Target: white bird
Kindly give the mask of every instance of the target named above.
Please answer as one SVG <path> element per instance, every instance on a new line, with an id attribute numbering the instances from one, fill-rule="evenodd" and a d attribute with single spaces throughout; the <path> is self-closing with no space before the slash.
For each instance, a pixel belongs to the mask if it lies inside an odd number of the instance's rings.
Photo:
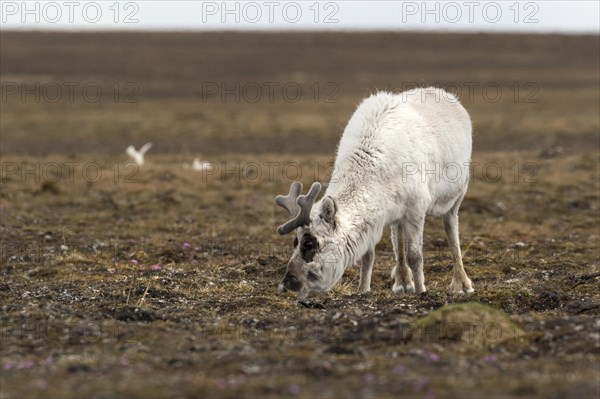
<path id="1" fill-rule="evenodd" d="M 127 155 L 139 166 L 143 166 L 145 162 L 144 157 L 145 157 L 145 153 L 152 147 L 152 143 L 149 142 L 142 146 L 138 152 L 133 145 L 128 146 L 126 150 Z"/>
<path id="2" fill-rule="evenodd" d="M 208 171 L 213 170 L 214 166 L 213 167 L 213 163 L 209 162 L 202 161 L 198 158 L 194 158 L 193 162 L 190 166 L 190 164 L 186 162 L 183 163 L 183 168 L 187 170 L 191 169 L 197 171 Z"/>
<path id="3" fill-rule="evenodd" d="M 209 171 L 213 169 L 213 163 L 209 162 L 202 161 L 198 158 L 195 158 L 192 165 L 192 169 L 196 170 L 197 171 Z"/>

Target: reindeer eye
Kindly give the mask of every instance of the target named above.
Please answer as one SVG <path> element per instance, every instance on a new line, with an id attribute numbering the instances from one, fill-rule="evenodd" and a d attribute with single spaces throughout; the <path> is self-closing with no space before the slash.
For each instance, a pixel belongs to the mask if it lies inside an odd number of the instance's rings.
<path id="1" fill-rule="evenodd" d="M 297 237 L 295 237 L 293 244 L 294 248 L 295 248 L 297 247 L 299 242 Z"/>
<path id="2" fill-rule="evenodd" d="M 302 238 L 301 242 L 300 247 L 302 259 L 307 262 L 312 262 L 313 259 L 318 249 L 318 242 L 316 238 L 311 234 L 305 234 Z"/>

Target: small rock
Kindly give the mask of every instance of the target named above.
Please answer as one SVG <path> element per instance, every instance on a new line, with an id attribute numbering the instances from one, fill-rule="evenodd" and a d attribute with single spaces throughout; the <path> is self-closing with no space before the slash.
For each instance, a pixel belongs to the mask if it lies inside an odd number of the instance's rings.
<path id="1" fill-rule="evenodd" d="M 316 302 L 307 301 L 303 300 L 299 300 L 298 303 L 303 306 L 307 308 L 325 309 L 325 307 L 323 304 Z"/>
<path id="2" fill-rule="evenodd" d="M 553 147 L 547 148 L 541 151 L 538 157 L 544 159 L 555 158 L 559 156 L 563 153 L 563 147 L 559 146 L 555 146 Z"/>
<path id="3" fill-rule="evenodd" d="M 256 365 L 257 364 L 253 364 L 251 365 L 246 365 L 242 366 L 242 371 L 246 374 L 250 375 L 259 374 L 261 370 L 260 366 Z"/>
<path id="4" fill-rule="evenodd" d="M 495 205 L 501 212 L 505 212 L 507 209 L 507 208 L 502 202 L 498 201 Z"/>

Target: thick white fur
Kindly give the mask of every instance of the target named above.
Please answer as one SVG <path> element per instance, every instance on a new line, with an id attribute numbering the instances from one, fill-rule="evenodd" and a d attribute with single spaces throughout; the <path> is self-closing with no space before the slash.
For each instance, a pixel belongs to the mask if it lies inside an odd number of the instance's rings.
<path id="1" fill-rule="evenodd" d="M 375 245 L 381 240 L 384 227 L 391 225 L 396 255 L 396 266 L 392 272 L 395 277 L 394 292 L 425 292 L 422 264 L 422 238 L 425 215 L 443 216 L 455 267 L 454 277 L 449 290 L 455 292 L 472 291 L 471 282 L 465 274 L 460 257 L 460 245 L 458 241 L 458 208 L 467 189 L 472 145 L 470 117 L 454 95 L 437 88 L 423 88 L 396 94 L 385 92 L 376 93 L 363 101 L 352 115 L 339 144 L 333 175 L 323 198 L 331 197 L 336 206 L 334 230 L 322 217 L 323 199 L 313 206 L 309 229 L 318 238 L 321 249 L 317 262 L 323 264 L 322 281 L 307 286 L 308 291 L 328 290 L 339 280 L 348 266 L 363 260 L 360 291 L 369 291 Z M 400 227 L 400 248 L 396 245 Z"/>

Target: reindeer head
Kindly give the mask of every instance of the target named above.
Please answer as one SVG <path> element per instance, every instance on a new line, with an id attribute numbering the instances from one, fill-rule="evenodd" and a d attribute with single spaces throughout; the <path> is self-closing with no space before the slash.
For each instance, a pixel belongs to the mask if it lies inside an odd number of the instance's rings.
<path id="1" fill-rule="evenodd" d="M 288 290 L 299 291 L 301 296 L 305 296 L 314 291 L 327 291 L 340 279 L 343 273 L 341 247 L 336 232 L 336 205 L 332 197 L 326 196 L 315 204 L 315 200 L 321 189 L 321 184 L 317 182 L 313 183 L 307 195 L 299 195 L 302 191 L 302 184 L 294 181 L 287 196 L 276 196 L 276 203 L 288 211 L 291 219 L 276 229 L 281 236 L 296 230 L 297 235 L 294 241 L 294 251 L 288 263 L 286 273 L 282 281 L 279 285 L 279 289 L 282 293 Z"/>

